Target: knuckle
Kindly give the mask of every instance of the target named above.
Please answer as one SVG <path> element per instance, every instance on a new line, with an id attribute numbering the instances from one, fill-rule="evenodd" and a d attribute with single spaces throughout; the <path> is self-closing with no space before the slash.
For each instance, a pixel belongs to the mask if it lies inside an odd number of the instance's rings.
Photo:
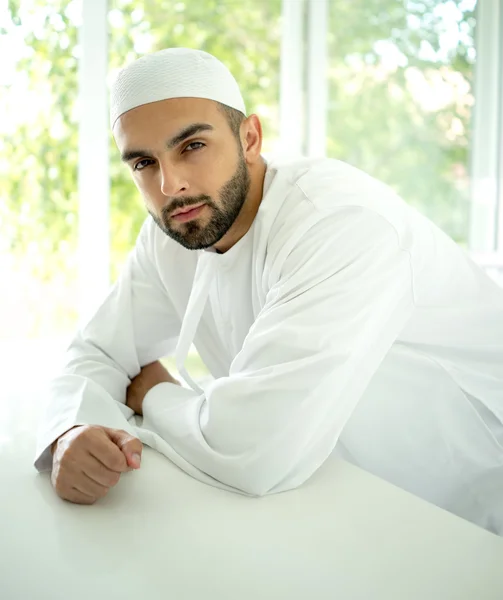
<path id="1" fill-rule="evenodd" d="M 108 480 L 109 487 L 110 486 L 114 486 L 119 482 L 120 478 L 120 473 L 114 473 L 112 474 L 111 474 Z"/>
<path id="2" fill-rule="evenodd" d="M 95 495 L 97 499 L 105 496 L 108 494 L 110 487 L 100 486 L 100 488 L 96 490 L 97 491 L 93 494 Z"/>
<path id="3" fill-rule="evenodd" d="M 56 494 L 62 499 L 65 500 L 72 501 L 73 495 L 72 490 L 68 488 L 62 487 L 55 487 Z"/>
<path id="4" fill-rule="evenodd" d="M 94 425 L 90 425 L 85 431 L 82 435 L 85 435 L 86 439 L 92 441 L 103 437 L 104 433 L 104 428 L 100 426 Z"/>
<path id="5" fill-rule="evenodd" d="M 96 425 L 86 425 L 88 426 L 83 426 L 80 432 L 78 437 L 83 441 L 87 443 L 91 443 L 97 439 L 102 437 L 104 432 L 104 428 L 100 426 Z"/>
<path id="6" fill-rule="evenodd" d="M 136 438 L 130 438 L 124 446 L 128 451 L 141 453 L 143 447 L 141 442 Z"/>
<path id="7" fill-rule="evenodd" d="M 123 469 L 126 465 L 126 460 L 122 452 L 121 455 L 114 455 L 111 459 L 111 466 L 115 471 L 119 471 Z"/>
<path id="8" fill-rule="evenodd" d="M 100 425 L 92 424 L 84 426 L 84 429 L 88 432 L 94 432 L 92 433 L 102 432 L 104 429 L 104 427 Z"/>
<path id="9" fill-rule="evenodd" d="M 87 497 L 82 496 L 76 503 L 88 505 L 92 505 L 96 502 L 98 498 L 94 497 Z"/>
<path id="10" fill-rule="evenodd" d="M 91 425 L 85 425 L 78 427 L 75 435 L 74 440 L 75 441 L 79 440 L 80 441 L 87 439 L 90 435 L 93 435 L 93 432 L 95 428 L 95 426 Z"/>

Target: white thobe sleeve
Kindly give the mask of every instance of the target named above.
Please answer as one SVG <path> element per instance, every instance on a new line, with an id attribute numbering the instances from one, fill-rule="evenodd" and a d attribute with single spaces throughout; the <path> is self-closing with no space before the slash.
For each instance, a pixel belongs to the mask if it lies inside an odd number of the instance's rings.
<path id="1" fill-rule="evenodd" d="M 65 365 L 61 375 L 52 381 L 47 392 L 47 406 L 39 424 L 35 465 L 38 470 L 48 470 L 53 466 L 50 446 L 54 440 L 73 426 L 85 424 L 97 424 L 113 428 L 121 428 L 134 434 L 134 427 L 128 420 L 134 412 L 125 405 L 127 387 L 143 366 L 174 351 L 180 328 L 180 321 L 161 282 L 156 268 L 152 261 L 152 237 L 149 233 L 147 220 L 121 275 L 106 299 L 86 326 L 82 328 L 73 340 L 66 354 Z"/>
<path id="2" fill-rule="evenodd" d="M 202 394 L 166 383 L 158 384 L 147 393 L 143 404 L 145 439 L 195 477 L 218 486 L 255 496 L 295 488 L 309 478 L 331 453 L 343 428 L 379 365 L 413 312 L 413 282 L 410 256 L 406 242 L 388 221 L 370 210 L 348 207 L 327 213 L 299 241 L 284 261 L 279 279 L 270 289 L 263 307 L 231 365 L 229 375 L 212 381 Z"/>

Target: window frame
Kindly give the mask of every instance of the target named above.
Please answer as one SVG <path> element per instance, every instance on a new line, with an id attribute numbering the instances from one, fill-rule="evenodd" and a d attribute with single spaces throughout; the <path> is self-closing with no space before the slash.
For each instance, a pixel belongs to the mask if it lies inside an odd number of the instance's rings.
<path id="1" fill-rule="evenodd" d="M 473 258 L 483 266 L 503 269 L 503 72 L 503 0 L 478 0 L 477 5 L 476 46 L 476 58 L 474 82 L 474 90 L 475 102 L 473 116 L 474 127 L 471 143 L 471 204 L 469 246 Z"/>
<path id="2" fill-rule="evenodd" d="M 104 299 L 110 285 L 110 245 L 109 222 L 110 202 L 108 89 L 107 85 L 108 67 L 108 0 L 82 0 L 82 21 L 79 31 L 79 44 L 80 48 L 78 98 L 79 116 L 78 151 L 78 187 L 79 203 L 78 214 L 79 220 L 78 237 L 79 321 L 84 322 Z"/>

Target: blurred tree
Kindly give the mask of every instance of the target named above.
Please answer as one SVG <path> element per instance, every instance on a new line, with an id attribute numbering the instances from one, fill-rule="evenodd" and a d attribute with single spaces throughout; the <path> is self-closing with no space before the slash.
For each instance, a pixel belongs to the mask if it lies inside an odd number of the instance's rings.
<path id="1" fill-rule="evenodd" d="M 457 240 L 464 243 L 468 227 L 468 185 L 467 168 L 470 130 L 471 82 L 474 57 L 473 31 L 475 23 L 472 0 L 332 0 L 329 4 L 329 103 L 327 147 L 329 155 L 352 163 L 394 186 L 403 198 L 427 214 Z M 0 70 L 0 94 L 3 113 L 0 117 L 0 254 L 8 252 L 20 281 L 38 282 L 23 287 L 20 296 L 31 306 L 34 316 L 25 327 L 32 333 L 67 331 L 75 319 L 77 215 L 77 92 L 78 30 L 81 0 L 9 0 L 7 12 L 0 12 L 0 49 L 13 47 L 11 74 L 3 64 Z M 227 64 L 240 83 L 248 109 L 262 118 L 266 140 L 278 137 L 278 113 L 281 0 L 258 0 L 251 2 L 232 0 L 145 0 L 141 5 L 131 0 L 110 0 L 110 73 L 142 54 L 169 46 L 195 47 L 213 53 Z M 131 248 L 146 211 L 125 167 L 120 163 L 111 137 L 111 228 L 112 274 L 114 279 L 127 251 Z"/>
<path id="2" fill-rule="evenodd" d="M 469 185 L 468 168 L 471 119 L 473 66 L 475 61 L 475 0 L 404 0 L 354 0 L 350 3 L 335 1 L 329 3 L 329 97 L 327 155 L 349 162 L 390 185 L 407 201 L 433 220 L 459 243 L 466 244 L 469 224 Z"/>
<path id="3" fill-rule="evenodd" d="M 2 221 L 0 247 L 0 254 L 9 255 L 8 265 L 4 259 L 2 266 L 12 283 L 2 301 L 9 300 L 23 316 L 22 322 L 11 317 L 13 310 L 3 310 L 0 335 L 46 334 L 64 331 L 73 325 L 76 315 L 76 264 L 75 255 L 77 231 L 77 122 L 74 108 L 77 92 L 78 29 L 79 3 L 66 0 L 27 1 L 9 1 L 7 12 L 0 13 L 0 43 L 3 49 L 0 70 L 0 216 Z"/>

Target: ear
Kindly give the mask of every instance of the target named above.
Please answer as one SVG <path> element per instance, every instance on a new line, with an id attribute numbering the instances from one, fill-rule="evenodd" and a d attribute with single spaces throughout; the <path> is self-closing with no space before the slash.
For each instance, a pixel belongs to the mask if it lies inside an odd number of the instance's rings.
<path id="1" fill-rule="evenodd" d="M 245 159 L 248 164 L 252 164 L 259 160 L 262 146 L 262 128 L 259 118 L 256 114 L 252 114 L 244 120 L 241 126 L 241 140 Z"/>

